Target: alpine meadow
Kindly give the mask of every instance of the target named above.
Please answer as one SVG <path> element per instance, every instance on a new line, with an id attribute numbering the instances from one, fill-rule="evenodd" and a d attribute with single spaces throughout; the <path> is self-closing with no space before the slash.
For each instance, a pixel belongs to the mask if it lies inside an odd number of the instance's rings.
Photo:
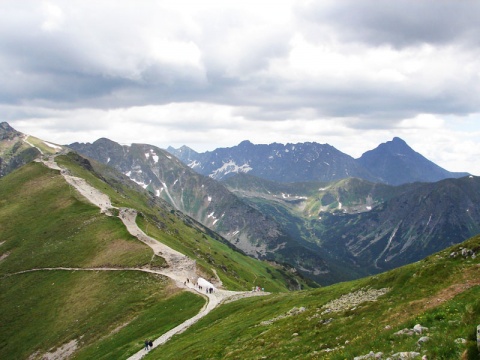
<path id="1" fill-rule="evenodd" d="M 385 181 L 357 178 L 325 179 L 321 181 L 279 182 L 267 177 L 239 172 L 220 181 L 196 172 L 164 150 L 147 145 L 127 147 L 103 140 L 109 147 L 87 153 L 86 147 L 58 145 L 21 133 L 2 122 L 1 146 L 0 211 L 0 359 L 421 359 L 479 359 L 476 330 L 480 322 L 480 238 L 478 228 L 478 178 L 467 174 L 438 180 L 393 185 Z M 418 220 L 409 223 L 410 213 Z M 145 349 L 145 339 L 153 343 Z"/>

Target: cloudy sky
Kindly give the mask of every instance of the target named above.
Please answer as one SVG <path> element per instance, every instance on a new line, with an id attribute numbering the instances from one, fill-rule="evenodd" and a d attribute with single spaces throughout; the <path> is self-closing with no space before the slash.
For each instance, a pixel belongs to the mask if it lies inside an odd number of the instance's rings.
<path id="1" fill-rule="evenodd" d="M 230 1 L 166 0 L 157 1 L 111 0 L 81 1 L 1 0 L 0 5 L 0 121 L 7 121 L 17 130 L 57 143 L 92 142 L 103 136 L 121 143 L 141 142 L 163 147 L 187 145 L 198 151 L 233 146 L 246 139 L 256 143 L 287 143 L 310 142 L 327 143 L 354 157 L 398 136 L 423 155 L 450 171 L 467 171 L 480 176 L 480 2 L 472 0 L 402 0 L 332 0 L 312 1 L 254 0 Z"/>

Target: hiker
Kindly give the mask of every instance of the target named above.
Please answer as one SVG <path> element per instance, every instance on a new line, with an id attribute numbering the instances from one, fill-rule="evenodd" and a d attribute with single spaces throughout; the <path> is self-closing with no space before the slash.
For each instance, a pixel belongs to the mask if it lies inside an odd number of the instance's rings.
<path id="1" fill-rule="evenodd" d="M 147 352 L 149 348 L 149 344 L 148 340 L 145 340 L 145 349 Z"/>
<path id="2" fill-rule="evenodd" d="M 150 347 L 151 350 L 153 347 L 153 342 L 151 339 L 148 344 Z"/>

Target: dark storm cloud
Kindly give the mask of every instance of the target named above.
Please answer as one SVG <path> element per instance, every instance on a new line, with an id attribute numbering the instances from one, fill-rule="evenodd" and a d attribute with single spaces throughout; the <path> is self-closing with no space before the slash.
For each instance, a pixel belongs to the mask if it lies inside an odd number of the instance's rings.
<path id="1" fill-rule="evenodd" d="M 412 75 L 402 69 L 403 63 L 386 63 L 407 78 L 404 82 L 381 80 L 373 77 L 383 69 L 367 56 L 371 48 L 386 44 L 399 49 L 397 55 L 402 62 L 402 48 L 423 44 L 446 45 L 465 48 L 466 43 L 474 44 L 479 39 L 480 5 L 471 1 L 394 1 L 350 0 L 349 1 L 311 2 L 305 7 L 297 7 L 290 25 L 268 24 L 266 20 L 253 20 L 255 12 L 238 13 L 237 9 L 224 9 L 212 14 L 206 12 L 183 23 L 181 15 L 171 28 L 155 28 L 156 19 L 147 17 L 148 10 L 133 7 L 123 13 L 116 10 L 110 14 L 107 7 L 99 7 L 92 16 L 92 8 L 83 3 L 55 2 L 47 18 L 38 2 L 30 2 L 31 11 L 10 0 L 0 16 L 0 72 L 2 79 L 0 90 L 0 104 L 39 106 L 52 109 L 99 108 L 106 109 L 136 106 L 199 102 L 233 106 L 236 113 L 248 118 L 272 121 L 303 117 L 355 117 L 396 121 L 419 113 L 462 114 L 479 111 L 478 86 L 479 71 L 470 59 L 476 59 L 475 53 L 459 53 L 457 65 L 452 61 L 437 70 L 421 69 Z M 303 70 L 292 65 L 290 56 L 296 46 L 292 40 L 300 34 L 313 46 L 322 47 L 326 35 L 348 43 L 329 50 L 336 53 L 346 64 L 331 65 L 331 73 L 315 75 L 316 68 Z M 411 57 L 420 63 L 425 60 L 414 52 L 403 57 Z M 429 87 L 424 85 L 437 78 L 447 79 Z M 347 72 L 356 66 L 367 75 Z M 361 47 L 349 48 L 348 41 L 360 43 Z M 142 21 L 153 28 L 144 32 Z M 185 49 L 194 55 L 183 54 L 177 49 Z M 361 55 L 356 59 L 350 59 L 355 51 Z M 451 79 L 446 77 L 453 72 L 459 72 Z M 335 76 L 336 70 L 348 76 Z M 320 57 L 317 68 L 324 66 Z M 429 75 L 422 78 L 422 73 L 429 71 Z M 368 66 L 357 66 L 364 61 Z M 438 57 L 439 65 L 445 59 Z"/>
<path id="2" fill-rule="evenodd" d="M 463 1 L 443 0 L 406 0 L 402 1 L 372 0 L 343 0 L 332 2 L 327 6 L 319 2 L 311 2 L 307 6 L 297 8 L 301 20 L 306 20 L 312 25 L 320 25 L 327 24 L 333 27 L 341 39 L 377 45 L 388 45 L 401 48 L 426 43 L 437 45 L 446 45 L 454 43 L 467 43 L 478 47 L 480 39 L 480 2 L 470 0 Z"/>

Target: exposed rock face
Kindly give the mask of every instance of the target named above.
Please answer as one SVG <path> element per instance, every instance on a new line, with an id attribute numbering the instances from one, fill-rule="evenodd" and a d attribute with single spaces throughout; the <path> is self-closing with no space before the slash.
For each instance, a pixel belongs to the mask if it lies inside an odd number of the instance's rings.
<path id="1" fill-rule="evenodd" d="M 362 289 L 352 293 L 346 294 L 337 299 L 333 300 L 326 304 L 322 307 L 323 311 L 322 314 L 333 312 L 340 312 L 348 310 L 354 308 L 362 303 L 372 301 L 376 301 L 379 296 L 386 294 L 389 290 L 387 287 L 382 289 Z"/>
<path id="2" fill-rule="evenodd" d="M 36 148 L 30 146 L 23 141 L 25 135 L 15 130 L 7 122 L 2 122 L 0 125 L 0 177 L 1 177 L 26 164 L 35 159 L 40 153 Z"/>
<path id="3" fill-rule="evenodd" d="M 277 321 L 288 317 L 295 316 L 302 313 L 306 311 L 306 308 L 304 307 L 299 307 L 301 308 L 294 307 L 285 314 L 281 315 L 269 320 L 263 321 L 259 324 L 262 326 L 265 326 L 270 325 Z M 299 334 L 295 335 L 298 336 L 298 335 Z"/>
<path id="4" fill-rule="evenodd" d="M 463 241 L 480 232 L 480 178 L 471 176 L 458 179 L 448 179 L 435 183 L 428 183 L 405 186 L 406 192 L 392 198 L 368 212 L 360 214 L 323 214 L 321 221 L 323 229 L 318 236 L 324 240 L 324 246 L 334 253 L 346 251 L 354 257 L 357 263 L 373 272 L 387 270 L 420 260 L 431 254 Z M 457 254 L 452 253 L 452 257 L 459 256 L 468 257 L 477 256 L 466 248 Z M 337 230 L 341 229 L 340 237 Z"/>
<path id="5" fill-rule="evenodd" d="M 354 360 L 358 360 L 375 359 L 383 359 L 383 353 L 381 352 L 374 353 L 372 350 L 370 353 L 365 355 L 354 357 Z"/>

